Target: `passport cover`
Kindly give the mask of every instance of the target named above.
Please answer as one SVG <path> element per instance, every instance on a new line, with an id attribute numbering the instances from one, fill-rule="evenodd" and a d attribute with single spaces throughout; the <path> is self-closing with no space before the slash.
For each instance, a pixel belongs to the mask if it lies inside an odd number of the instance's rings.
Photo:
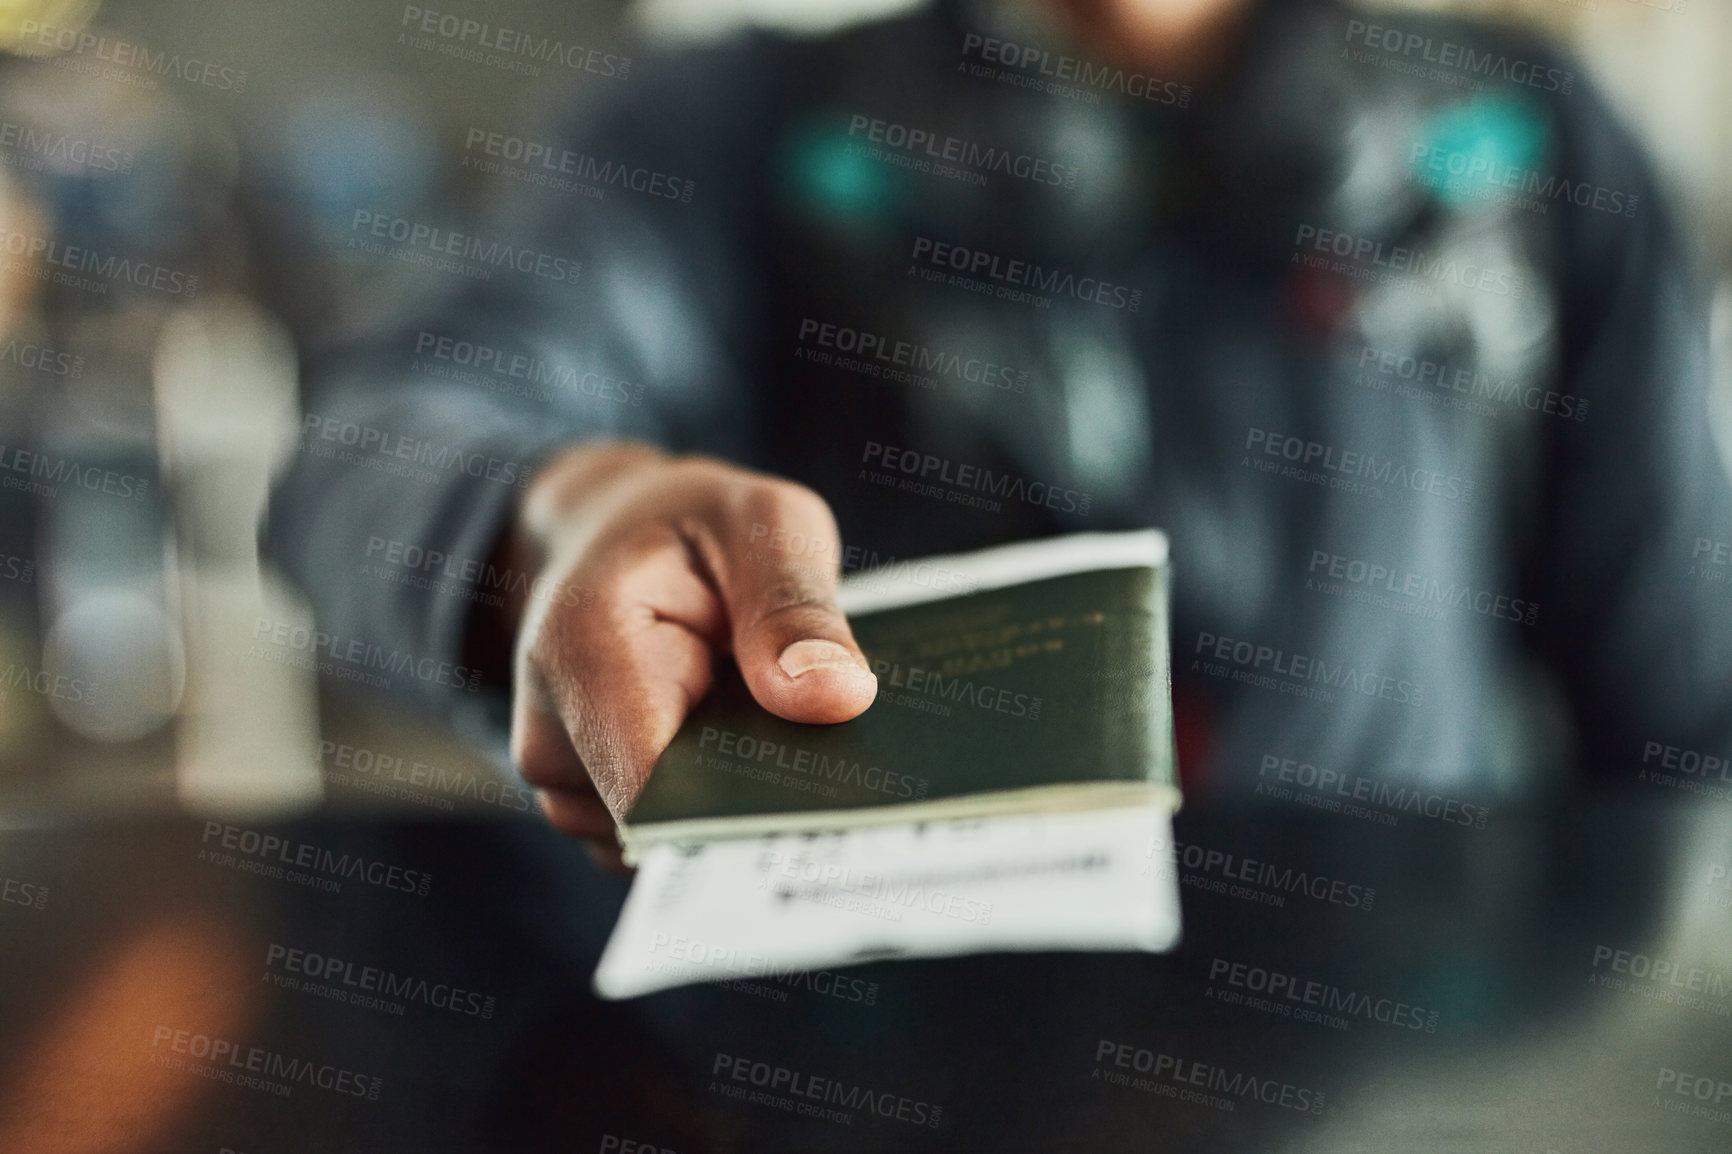
<path id="1" fill-rule="evenodd" d="M 719 668 L 712 691 L 687 720 L 657 765 L 620 833 L 629 858 L 651 843 L 843 829 L 866 824 L 1160 803 L 1176 809 L 1179 802 L 1171 720 L 1166 540 L 1155 530 L 1116 534 L 1081 534 L 896 565 L 887 572 L 864 572 L 844 581 L 841 603 L 879 681 L 878 697 L 864 715 L 830 727 L 787 722 L 757 705 L 731 661 Z M 919 574 L 946 573 L 949 594 L 918 584 Z"/>

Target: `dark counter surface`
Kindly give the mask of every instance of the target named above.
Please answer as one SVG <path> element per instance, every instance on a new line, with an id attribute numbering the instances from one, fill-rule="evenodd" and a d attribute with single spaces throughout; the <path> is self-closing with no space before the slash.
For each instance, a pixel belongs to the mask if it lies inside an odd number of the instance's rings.
<path id="1" fill-rule="evenodd" d="M 1279 803 L 1257 811 L 1192 801 L 1176 821 L 1186 940 L 1172 956 L 1043 954 L 889 963 L 678 990 L 615 1005 L 595 1001 L 587 983 L 626 886 L 528 813 L 495 801 L 441 810 L 432 778 L 392 799 L 327 778 L 333 811 L 275 823 L 144 814 L 48 820 L 0 835 L 0 1149 L 278 1152 L 532 1150 L 770 1150 L 1625 1151 L 1710 1151 L 1732 1149 L 1732 808 L 1664 788 L 1578 795 L 1544 809 L 1493 811 L 1483 829 L 1409 811 L 1374 820 Z M 445 767 L 444 795 L 480 794 L 487 764 L 447 740 L 359 708 L 326 709 L 327 729 Z"/>

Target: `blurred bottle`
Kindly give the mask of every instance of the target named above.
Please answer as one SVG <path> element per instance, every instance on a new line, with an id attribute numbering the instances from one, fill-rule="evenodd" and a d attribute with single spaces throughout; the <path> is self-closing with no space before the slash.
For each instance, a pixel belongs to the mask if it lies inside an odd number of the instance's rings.
<path id="1" fill-rule="evenodd" d="M 259 621 L 311 629 L 312 609 L 298 594 L 259 565 L 257 536 L 274 472 L 285 466 L 297 443 L 296 358 L 288 334 L 254 307 L 236 298 L 181 311 L 165 327 L 155 358 L 158 431 L 173 502 L 174 601 L 188 656 L 187 687 L 177 739 L 177 788 L 183 805 L 195 813 L 259 819 L 314 805 L 323 797 L 316 747 L 318 728 L 315 675 L 306 667 L 267 662 L 254 643 Z"/>

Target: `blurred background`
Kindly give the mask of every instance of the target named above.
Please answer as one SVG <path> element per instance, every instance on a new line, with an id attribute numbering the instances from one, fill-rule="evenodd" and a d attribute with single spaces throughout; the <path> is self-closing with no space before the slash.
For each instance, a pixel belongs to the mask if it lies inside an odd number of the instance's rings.
<path id="1" fill-rule="evenodd" d="M 350 217 L 357 204 L 390 204 L 399 215 L 459 227 L 485 207 L 488 185 L 460 159 L 471 126 L 533 124 L 548 108 L 597 98 L 613 82 L 599 71 L 454 60 L 408 28 L 415 5 L 304 0 L 10 0 L 0 4 L 0 622 L 0 822 L 20 827 L 61 815 L 141 808 L 256 815 L 296 812 L 320 801 L 318 700 L 310 671 L 245 658 L 249 632 L 260 619 L 311 627 L 305 602 L 259 564 L 255 542 L 269 482 L 295 449 L 300 369 L 324 348 L 415 308 L 419 289 L 411 266 L 354 248 Z M 1385 0 L 1366 9 L 1417 9 L 1534 26 L 1569 44 L 1652 154 L 1698 241 L 1703 270 L 1725 286 L 1732 256 L 1732 5 L 1715 0 Z M 509 10 L 512 25 L 625 58 L 758 25 L 808 34 L 918 6 L 919 0 L 517 0 Z M 1719 396 L 1732 394 L 1732 294 L 1722 286 L 1715 309 Z"/>
<path id="2" fill-rule="evenodd" d="M 497 22 L 625 60 L 760 25 L 806 35 L 920 6 L 918 0 L 145 0 L 0 0 L 0 832 L 28 831 L 0 845 L 3 878 L 1 915 L 43 918 L 35 935 L 1 924 L 0 1149 L 167 1149 L 136 1120 L 189 1108 L 196 1080 L 141 1074 L 145 1037 L 166 1021 L 390 1070 L 395 1104 L 336 1123 L 306 1120 L 347 1106 L 299 1099 L 273 1112 L 239 1089 L 217 1109 L 202 1149 L 310 1149 L 305 1133 L 343 1134 L 357 1149 L 438 1148 L 401 1138 L 406 1119 L 430 1135 L 477 1102 L 518 1126 L 542 1118 L 544 1144 L 507 1128 L 510 1150 L 595 1148 L 603 1129 L 573 1088 L 597 1087 L 624 1116 L 655 1121 L 669 1147 L 726 1150 L 669 1102 L 681 1084 L 633 1021 L 578 1007 L 572 959 L 592 956 L 622 894 L 598 885 L 532 811 L 521 844 L 463 829 L 318 827 L 310 842 L 439 869 L 442 903 L 386 905 L 396 895 L 353 893 L 344 901 L 203 865 L 203 842 L 183 829 L 115 830 L 103 818 L 184 815 L 242 823 L 393 808 L 415 820 L 445 814 L 360 792 L 368 772 L 333 773 L 330 738 L 481 781 L 497 768 L 418 731 L 368 737 L 373 718 L 321 691 L 311 669 L 264 659 L 258 624 L 289 636 L 315 626 L 307 601 L 259 559 L 257 538 L 268 491 L 300 444 L 300 379 L 331 347 L 419 310 L 428 279 L 390 253 L 355 247 L 352 214 L 362 205 L 461 231 L 503 189 L 463 163 L 465 134 L 478 124 L 508 129 L 615 92 L 604 72 L 457 59 L 408 26 L 427 10 Z M 1228 1030 L 1206 1015 L 1192 968 L 1213 952 L 1292 944 L 1300 973 L 1395 956 L 1392 990 L 1428 989 L 1470 1040 L 1584 994 L 1590 947 L 1639 944 L 1657 922 L 1655 957 L 1696 959 L 1732 975 L 1724 880 L 1725 824 L 1644 825 L 1622 810 L 1578 845 L 1544 825 L 1501 828 L 1468 842 L 1441 828 L 1322 830 L 1311 846 L 1288 825 L 1202 824 L 1199 843 L 1305 862 L 1334 877 L 1372 877 L 1401 896 L 1374 924 L 1203 904 L 1192 951 L 1137 999 L 1150 1020 L 1170 1007 L 1217 1051 L 1261 1067 L 1272 1047 L 1256 1020 Z M 1653 156 L 1716 290 L 1714 349 L 1722 447 L 1732 441 L 1732 0 L 1364 0 L 1366 11 L 1419 10 L 1537 28 L 1568 47 Z M 1362 1089 L 1368 1127 L 1414 1131 L 1411 1147 L 1320 1132 L 1312 1149 L 1432 1149 L 1470 1101 L 1490 1102 L 1501 1149 L 1608 1148 L 1551 1140 L 1569 1101 L 1600 1105 L 1581 1128 L 1642 1108 L 1655 1063 L 1725 1070 L 1724 1017 L 1691 1017 L 1699 1042 L 1680 1042 L 1671 1006 L 1608 993 L 1584 1031 L 1543 1037 L 1493 1063 L 1466 1047 L 1457 1080 L 1401 1069 L 1372 1043 L 1335 1084 Z M 384 958 L 509 996 L 491 1033 L 428 1017 L 394 1033 L 360 1011 L 289 998 L 254 980 L 272 933 L 345 957 Z M 877 1032 L 939 1019 L 1010 971 L 987 959 L 971 970 L 886 964 Z M 1070 1008 L 1077 1020 L 1128 1020 L 1112 992 L 1147 973 L 1109 957 L 1092 970 L 1031 970 L 1020 996 Z M 973 1077 L 984 1056 L 938 1048 L 961 1106 L 983 1116 L 1021 1083 Z M 736 992 L 704 990 L 660 1003 L 668 1020 L 700 1020 Z M 1655 1058 L 1637 1077 L 1612 1068 L 1614 1042 Z M 464 1080 L 491 1061 L 505 1072 L 497 1099 Z M 981 995 L 960 1021 L 983 1021 L 1020 1002 Z M 26 1117 L 60 1142 L 34 1145 L 6 1125 Z M 111 1128 L 108 1142 L 64 1140 L 85 1121 Z M 1693 871 L 1676 885 L 1655 862 L 1664 851 Z M 1125 1029 L 1124 1037 L 1167 1038 L 1165 1022 Z M 464 902 L 486 903 L 494 921 L 463 921 Z M 581 917 L 559 903 L 573 893 L 597 905 Z M 1565 911 L 1584 923 L 1544 939 Z M 1412 1110 L 1421 1092 L 1435 1093 L 1434 1113 Z M 1124 1100 L 1125 1134 L 1143 1124 Z M 858 1023 L 828 1004 L 844 1034 Z"/>

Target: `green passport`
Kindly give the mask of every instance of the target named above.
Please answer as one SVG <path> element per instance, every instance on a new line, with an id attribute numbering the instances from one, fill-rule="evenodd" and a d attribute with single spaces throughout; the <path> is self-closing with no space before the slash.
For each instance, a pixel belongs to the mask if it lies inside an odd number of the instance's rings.
<path id="1" fill-rule="evenodd" d="M 787 722 L 757 705 L 731 662 L 718 671 L 715 686 L 678 732 L 620 831 L 628 859 L 655 843 L 844 829 L 868 824 L 992 816 L 1013 813 L 1179 803 L 1170 700 L 1167 543 L 1164 534 L 1144 532 L 1081 534 L 899 564 L 851 576 L 842 586 L 842 605 L 880 683 L 874 704 L 855 720 L 828 727 Z"/>

